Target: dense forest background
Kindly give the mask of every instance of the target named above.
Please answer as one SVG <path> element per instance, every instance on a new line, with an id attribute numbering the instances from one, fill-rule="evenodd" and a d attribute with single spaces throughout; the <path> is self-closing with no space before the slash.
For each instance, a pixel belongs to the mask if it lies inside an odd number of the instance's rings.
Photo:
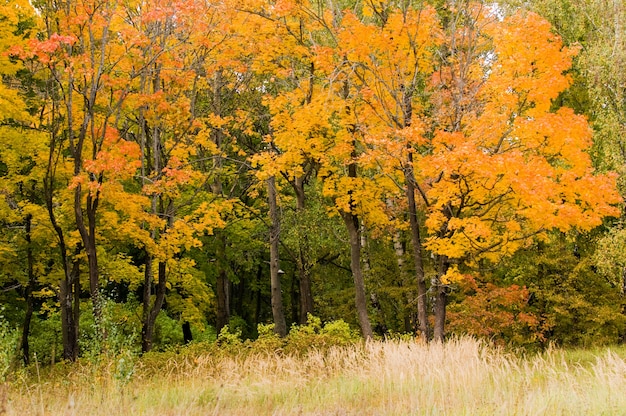
<path id="1" fill-rule="evenodd" d="M 314 316 L 325 322 L 343 320 L 367 338 L 405 333 L 439 341 L 450 334 L 471 334 L 511 345 L 538 348 L 551 344 L 582 346 L 622 342 L 625 336 L 626 236 L 623 225 L 626 109 L 626 4 L 615 0 L 570 1 L 564 0 L 488 3 L 460 1 L 328 1 L 254 0 L 213 2 L 198 0 L 6 0 L 0 3 L 0 285 L 2 335 L 13 335 L 24 362 L 70 360 L 120 341 L 142 352 L 199 340 L 213 340 L 224 328 L 245 338 L 256 338 L 258 325 L 271 323 L 279 336 Z"/>

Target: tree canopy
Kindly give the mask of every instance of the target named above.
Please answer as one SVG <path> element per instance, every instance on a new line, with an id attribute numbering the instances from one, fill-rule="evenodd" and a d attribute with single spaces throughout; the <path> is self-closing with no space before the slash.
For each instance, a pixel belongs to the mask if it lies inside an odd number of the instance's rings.
<path id="1" fill-rule="evenodd" d="M 275 331 L 284 337 L 289 323 L 305 323 L 311 314 L 329 320 L 341 318 L 359 326 L 365 338 L 408 331 L 427 339 L 444 340 L 448 321 L 454 331 L 501 337 L 521 344 L 544 343 L 568 321 L 557 317 L 555 292 L 536 282 L 547 282 L 560 249 L 571 300 L 593 293 L 612 312 L 601 314 L 617 328 L 613 341 L 626 334 L 622 314 L 624 275 L 614 269 L 620 255 L 623 156 L 614 155 L 620 139 L 606 126 L 621 125 L 617 72 L 591 64 L 591 58 L 622 38 L 608 30 L 583 39 L 575 16 L 542 18 L 547 2 L 531 2 L 535 8 L 480 2 L 343 2 L 246 0 L 242 2 L 84 0 L 27 2 L 8 0 L 1 5 L 0 155 L 2 296 L 7 318 L 23 329 L 21 347 L 28 363 L 28 338 L 50 336 L 43 322 L 55 323 L 65 359 L 77 359 L 82 331 L 105 344 L 109 319 L 121 319 L 129 333 L 137 331 L 143 352 L 168 342 L 163 333 L 169 331 L 185 341 L 235 326 L 252 338 L 259 323 L 275 321 Z M 470 312 L 487 326 L 459 318 Z M 620 63 L 605 55 L 606 68 Z M 571 99 L 578 90 L 585 101 Z"/>

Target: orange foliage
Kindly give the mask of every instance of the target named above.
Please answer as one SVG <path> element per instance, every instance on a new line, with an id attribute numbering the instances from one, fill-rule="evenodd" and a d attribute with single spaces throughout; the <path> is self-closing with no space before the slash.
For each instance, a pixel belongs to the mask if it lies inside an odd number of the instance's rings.
<path id="1" fill-rule="evenodd" d="M 460 284 L 461 294 L 464 298 L 461 302 L 455 304 L 450 307 L 447 314 L 450 329 L 457 334 L 467 334 L 490 339 L 498 343 L 514 343 L 521 344 L 529 342 L 541 342 L 545 340 L 545 334 L 550 328 L 528 308 L 529 292 L 527 288 L 514 285 L 503 287 L 488 283 L 481 282 L 467 274 Z"/>

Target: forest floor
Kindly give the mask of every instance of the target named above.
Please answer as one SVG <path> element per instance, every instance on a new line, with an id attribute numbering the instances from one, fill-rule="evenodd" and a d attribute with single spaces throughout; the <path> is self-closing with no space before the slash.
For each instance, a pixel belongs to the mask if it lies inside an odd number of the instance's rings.
<path id="1" fill-rule="evenodd" d="M 456 339 L 443 345 L 401 341 L 379 342 L 309 351 L 303 354 L 287 354 L 279 352 L 253 352 L 220 354 L 186 353 L 159 353 L 137 358 L 130 356 L 95 362 L 82 362 L 43 369 L 34 368 L 15 375 L 0 387 L 0 415 L 363 415 L 626 415 L 626 349 L 621 347 L 592 350 L 566 351 L 555 349 L 539 354 L 515 354 L 472 339 Z"/>

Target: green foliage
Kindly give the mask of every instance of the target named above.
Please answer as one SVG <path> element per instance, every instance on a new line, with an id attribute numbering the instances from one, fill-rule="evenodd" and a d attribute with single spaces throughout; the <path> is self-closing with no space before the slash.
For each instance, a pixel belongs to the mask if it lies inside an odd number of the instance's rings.
<path id="1" fill-rule="evenodd" d="M 34 314 L 31 323 L 31 331 L 29 339 L 31 354 L 36 355 L 38 363 L 45 365 L 55 363 L 62 358 L 62 346 L 61 321 L 60 312 L 56 312 L 47 314 Z"/>
<path id="2" fill-rule="evenodd" d="M 242 334 L 240 330 L 234 330 L 234 331 L 230 329 L 229 325 L 225 325 L 220 331 L 217 338 L 217 344 L 220 346 L 227 346 L 225 347 L 234 346 L 239 346 L 243 343 L 241 338 Z"/>
<path id="3" fill-rule="evenodd" d="M 117 359 L 116 367 L 114 375 L 114 378 L 118 384 L 119 387 L 122 388 L 128 384 L 131 380 L 135 372 L 135 367 L 136 363 L 137 355 L 132 353 L 130 350 L 126 349 L 121 351 Z"/>
<path id="4" fill-rule="evenodd" d="M 337 320 L 322 324 L 322 320 L 309 314 L 307 325 L 293 325 L 290 330 L 286 338 L 286 343 L 284 349 L 286 352 L 303 353 L 311 349 L 322 349 L 334 346 L 345 346 L 360 341 L 361 337 L 347 323 L 342 320 Z"/>
<path id="5" fill-rule="evenodd" d="M 0 382 L 4 382 L 7 378 L 12 368 L 15 366 L 17 357 L 17 346 L 19 338 L 18 331 L 10 327 L 9 321 L 8 323 L 2 314 L 2 310 L 0 310 Z"/>
<path id="6" fill-rule="evenodd" d="M 540 319 L 539 325 L 546 341 L 568 346 L 584 346 L 599 345 L 619 342 L 626 331 L 626 317 L 623 313 L 624 299 L 618 287 L 598 273 L 593 263 L 594 250 L 593 239 L 590 235 L 570 236 L 556 233 L 547 241 L 535 245 L 515 256 L 500 269 L 504 281 L 527 286 L 530 296 L 528 302 L 529 311 Z"/>
<path id="7" fill-rule="evenodd" d="M 255 350 L 270 351 L 277 351 L 281 350 L 284 346 L 285 340 L 283 339 L 274 331 L 275 325 L 274 323 L 268 324 L 261 324 L 257 325 L 258 337 L 253 343 L 253 347 Z"/>
<path id="8" fill-rule="evenodd" d="M 83 312 L 81 322 L 81 355 L 90 361 L 97 362 L 103 361 L 129 353 L 134 354 L 139 352 L 137 327 L 138 329 L 136 311 L 132 302 L 121 304 L 104 299 L 102 306 L 101 328 L 97 327 L 92 314 Z M 91 302 L 83 304 L 90 312 Z"/>
<path id="9" fill-rule="evenodd" d="M 241 352 L 245 351 L 256 352 L 272 352 L 281 351 L 286 353 L 301 354 L 313 349 L 323 349 L 335 346 L 344 346 L 356 343 L 362 340 L 358 332 L 353 330 L 344 320 L 336 320 L 323 324 L 320 318 L 308 314 L 308 324 L 302 325 L 293 324 L 287 336 L 282 338 L 274 332 L 274 324 L 259 324 L 257 330 L 259 335 L 257 339 L 243 341 L 241 331 L 230 329 L 228 325 L 221 330 L 217 340 L 217 345 L 222 349 L 233 352 Z"/>

